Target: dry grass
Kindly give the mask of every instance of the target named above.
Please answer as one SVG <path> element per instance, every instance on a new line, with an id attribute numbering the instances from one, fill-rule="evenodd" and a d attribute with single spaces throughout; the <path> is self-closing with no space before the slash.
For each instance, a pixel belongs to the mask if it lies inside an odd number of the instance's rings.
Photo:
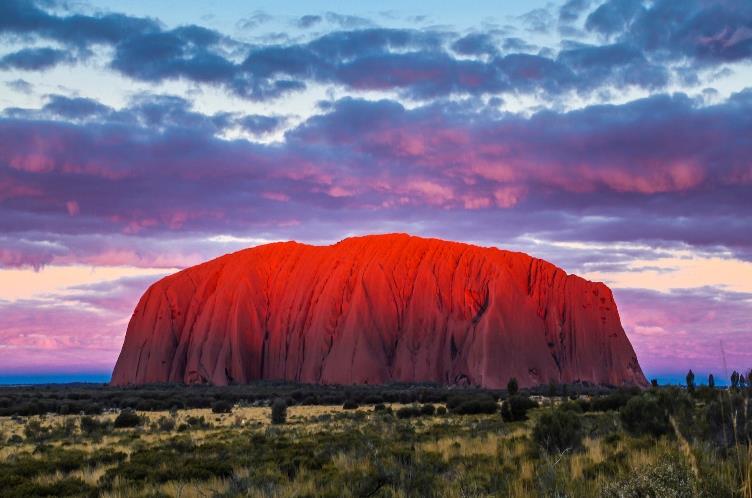
<path id="1" fill-rule="evenodd" d="M 436 441 L 427 442 L 420 444 L 420 449 L 425 452 L 433 452 L 441 454 L 444 459 L 447 460 L 452 457 L 465 457 L 473 455 L 484 455 L 491 456 L 496 455 L 499 447 L 499 442 L 505 437 L 493 434 L 485 437 L 462 437 L 458 436 L 452 437 L 442 438 Z"/>
<path id="2" fill-rule="evenodd" d="M 708 451 L 681 438 L 674 439 L 662 438 L 647 445 L 645 440 L 624 434 L 614 443 L 595 437 L 585 437 L 581 451 L 560 455 L 554 465 L 531 452 L 531 430 L 534 420 L 502 426 L 496 425 L 476 433 L 473 419 L 450 415 L 445 417 L 425 417 L 397 423 L 410 423 L 418 434 L 427 432 L 434 426 L 447 424 L 456 435 L 449 435 L 445 426 L 436 428 L 444 436 L 429 440 L 424 437 L 413 446 L 419 451 L 418 461 L 427 461 L 420 453 L 437 453 L 454 468 L 445 475 L 436 476 L 441 482 L 440 495 L 450 497 L 480 496 L 483 492 L 457 483 L 462 479 L 473 479 L 480 460 L 486 473 L 505 476 L 506 496 L 526 497 L 539 495 L 544 467 L 553 465 L 558 476 L 557 486 L 565 476 L 565 496 L 594 497 L 614 475 L 594 474 L 593 467 L 602 463 L 610 464 L 622 452 L 627 458 L 620 465 L 619 474 L 657 465 L 668 453 L 679 451 L 687 458 L 696 473 L 706 467 L 708 462 L 724 482 L 732 484 L 742 498 L 752 498 L 752 448 L 747 447 L 742 456 L 746 466 L 741 479 L 735 462 L 723 462 Z M 231 414 L 214 414 L 208 409 L 181 410 L 176 417 L 177 426 L 191 417 L 203 417 L 212 427 L 201 429 L 195 428 L 179 436 L 192 439 L 196 443 L 206 442 L 219 443 L 231 441 L 240 434 L 246 439 L 251 432 L 266 432 L 270 425 L 270 407 L 236 407 Z M 111 488 L 100 495 L 111 498 L 126 498 L 155 494 L 161 494 L 177 498 L 197 498 L 230 492 L 237 481 L 252 475 L 251 468 L 236 468 L 232 479 L 215 478 L 201 482 L 168 482 L 161 484 L 125 482 L 116 477 Z M 102 449 L 130 454 L 137 448 L 159 446 L 161 442 L 175 437 L 177 433 L 152 430 L 148 427 L 162 417 L 170 417 L 169 412 L 138 412 L 148 420 L 143 428 L 116 430 L 95 441 L 77 434 L 74 438 L 50 443 L 90 452 Z M 273 434 L 303 435 L 350 430 L 366 422 L 335 416 L 345 411 L 339 406 L 294 406 L 288 408 L 288 423 L 273 430 Z M 320 475 L 302 468 L 295 476 L 265 489 L 251 488 L 244 491 L 244 496 L 281 498 L 316 495 L 322 493 Z M 347 475 L 364 476 L 376 472 L 380 467 L 360 451 L 336 453 L 331 462 L 332 467 Z M 69 474 L 57 472 L 39 476 L 35 479 L 38 484 L 52 484 L 68 477 L 79 478 L 90 486 L 96 486 L 107 471 L 114 465 L 81 468 Z M 31 454 L 36 445 L 24 443 L 0 447 L 0 461 L 5 461 L 22 452 Z M 6 436 L 13 433 L 23 435 L 23 425 L 6 417 L 0 419 L 0 427 Z M 60 425 L 66 416 L 30 417 L 25 420 L 38 420 L 45 426 Z M 389 496 L 407 496 L 404 490 L 387 485 L 380 491 Z M 345 482 L 340 495 L 349 496 L 351 492 Z M 95 418 L 112 420 L 117 415 L 109 413 Z M 380 420 L 380 416 L 368 417 L 369 423 Z M 362 407 L 360 411 L 371 413 L 372 407 Z M 332 420 L 319 420 L 324 415 L 332 416 Z M 388 430 L 394 430 L 395 425 L 383 425 Z M 391 407 L 396 410 L 402 405 L 396 404 Z"/>
<path id="3" fill-rule="evenodd" d="M 741 492 L 742 498 L 752 498 L 752 445 L 749 445 L 747 449 L 746 462 L 746 476 L 743 477 L 744 480 Z"/>

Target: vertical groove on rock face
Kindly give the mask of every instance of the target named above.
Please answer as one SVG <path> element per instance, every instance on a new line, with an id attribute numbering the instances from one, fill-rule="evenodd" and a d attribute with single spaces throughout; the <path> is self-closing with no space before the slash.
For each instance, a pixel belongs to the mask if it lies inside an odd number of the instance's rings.
<path id="1" fill-rule="evenodd" d="M 549 263 L 524 254 L 397 234 L 350 238 L 325 248 L 292 243 L 275 243 L 230 254 L 172 275 L 151 286 L 136 306 L 111 382 L 116 385 L 168 382 L 228 384 L 269 378 L 324 383 L 380 383 L 394 381 L 426 381 L 503 387 L 512 376 L 524 387 L 540 383 L 581 380 L 595 383 L 647 385 L 621 324 L 611 292 L 603 285 L 568 275 Z"/>

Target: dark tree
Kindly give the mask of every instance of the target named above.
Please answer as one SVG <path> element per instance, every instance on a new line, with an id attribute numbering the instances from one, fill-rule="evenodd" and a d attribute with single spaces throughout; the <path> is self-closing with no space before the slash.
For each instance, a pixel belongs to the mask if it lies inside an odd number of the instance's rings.
<path id="1" fill-rule="evenodd" d="M 658 380 L 656 379 L 652 379 L 651 382 L 651 386 L 655 388 L 656 387 L 658 387 Z"/>
<path id="2" fill-rule="evenodd" d="M 740 382 L 740 374 L 735 370 L 734 370 L 730 377 L 731 383 L 731 388 L 736 390 L 739 386 Z"/>
<path id="3" fill-rule="evenodd" d="M 527 413 L 529 410 L 538 406 L 536 402 L 525 396 L 520 395 L 516 395 L 510 397 L 502 403 L 501 411 L 501 415 L 504 421 L 509 422 L 527 420 Z"/>
<path id="4" fill-rule="evenodd" d="M 518 394 L 519 390 L 519 387 L 517 379 L 513 377 L 508 382 L 507 387 L 508 395 L 511 396 Z"/>
<path id="5" fill-rule="evenodd" d="M 715 383 L 713 374 L 711 372 L 708 377 L 708 387 L 712 389 L 715 388 Z"/>
<path id="6" fill-rule="evenodd" d="M 287 404 L 285 400 L 281 398 L 276 398 L 273 402 L 271 408 L 271 418 L 272 424 L 283 424 L 286 422 L 287 410 Z"/>
<path id="7" fill-rule="evenodd" d="M 691 368 L 687 374 L 686 379 L 687 390 L 690 392 L 694 392 L 695 386 L 695 376 Z"/>
<path id="8" fill-rule="evenodd" d="M 533 432 L 533 439 L 548 452 L 563 452 L 569 449 L 577 448 L 581 445 L 582 437 L 582 427 L 580 419 L 576 412 L 565 409 L 558 409 L 554 410 L 549 410 L 541 414 L 535 424 Z"/>

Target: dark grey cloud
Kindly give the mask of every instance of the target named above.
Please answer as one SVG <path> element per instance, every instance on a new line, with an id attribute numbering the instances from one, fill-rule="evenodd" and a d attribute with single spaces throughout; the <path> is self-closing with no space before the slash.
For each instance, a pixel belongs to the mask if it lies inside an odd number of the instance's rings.
<path id="1" fill-rule="evenodd" d="M 456 52 L 463 55 L 492 55 L 498 52 L 497 44 L 493 37 L 486 33 L 471 33 L 460 38 L 452 43 L 452 49 Z"/>
<path id="2" fill-rule="evenodd" d="M 297 20 L 296 24 L 299 28 L 304 29 L 308 29 L 322 22 L 323 20 L 322 16 L 318 15 L 304 15 Z"/>
<path id="3" fill-rule="evenodd" d="M 545 33 L 551 30 L 554 25 L 554 17 L 548 8 L 537 8 L 522 15 L 518 18 L 528 31 L 541 33 Z"/>
<path id="4" fill-rule="evenodd" d="M 114 14 L 91 16 L 50 14 L 36 3 L 12 1 L 2 5 L 7 17 L 0 26 L 0 32 L 54 39 L 86 55 L 89 44 L 108 43 L 115 48 L 109 67 L 130 78 L 154 83 L 176 79 L 220 86 L 241 97 L 253 100 L 269 99 L 306 89 L 311 82 L 340 85 L 351 90 L 395 90 L 405 97 L 422 100 L 451 95 L 478 95 L 534 92 L 557 96 L 571 91 L 582 95 L 634 87 L 655 91 L 666 87 L 675 74 L 681 81 L 698 84 L 697 68 L 704 65 L 747 58 L 752 46 L 752 8 L 733 0 L 712 6 L 700 0 L 688 0 L 679 8 L 669 0 L 658 0 L 649 4 L 639 0 L 609 0 L 594 7 L 585 21 L 586 28 L 610 40 L 606 43 L 589 45 L 566 42 L 558 53 L 550 48 L 537 48 L 523 38 L 508 37 L 496 41 L 497 31 L 489 30 L 460 36 L 453 32 L 434 29 L 411 30 L 371 27 L 367 20 L 341 14 L 309 15 L 298 20 L 308 26 L 325 20 L 345 28 L 302 42 L 267 42 L 249 46 L 218 32 L 194 25 L 165 29 L 153 20 Z M 13 54 L 6 56 L 6 63 L 41 68 L 60 62 L 62 55 L 42 48 L 35 58 Z M 555 21 L 549 8 L 535 10 L 522 17 L 532 30 L 548 30 Z M 586 0 L 572 0 L 562 5 L 557 15 L 562 23 L 582 16 L 589 7 Z M 667 69 L 666 60 L 683 61 L 673 69 Z M 260 12 L 251 19 L 264 19 Z"/>
<path id="5" fill-rule="evenodd" d="M 69 54 L 64 50 L 60 50 L 47 47 L 42 48 L 28 48 L 7 54 L 0 58 L 0 69 L 10 70 L 11 69 L 32 70 L 36 71 L 49 69 L 63 62 L 71 60 Z"/>
<path id="6" fill-rule="evenodd" d="M 27 81 L 23 79 L 16 79 L 14 80 L 5 82 L 6 86 L 18 92 L 29 94 L 33 91 L 33 85 Z"/>
<path id="7" fill-rule="evenodd" d="M 96 117 L 103 117 L 112 112 L 111 108 L 102 104 L 95 100 L 86 98 L 72 98 L 60 95 L 50 95 L 47 104 L 43 107 L 43 111 L 63 118 L 75 120 Z"/>
<path id="8" fill-rule="evenodd" d="M 254 134 L 265 134 L 273 132 L 281 128 L 286 122 L 286 118 L 279 116 L 269 116 L 256 114 L 243 116 L 236 121 L 244 130 Z"/>
<path id="9" fill-rule="evenodd" d="M 566 0 L 564 4 L 559 9 L 559 24 L 570 24 L 576 22 L 590 6 L 592 0 Z"/>
<path id="10" fill-rule="evenodd" d="M 359 16 L 349 15 L 345 15 L 334 12 L 327 12 L 325 15 L 326 20 L 330 23 L 335 24 L 346 29 L 355 29 L 371 27 L 375 24 L 368 19 Z"/>
<path id="11" fill-rule="evenodd" d="M 586 28 L 606 36 L 612 36 L 626 31 L 631 25 L 640 12 L 644 12 L 643 0 L 607 0 L 595 9 L 586 19 Z"/>
<path id="12" fill-rule="evenodd" d="M 23 36 L 35 36 L 55 40 L 62 43 L 80 47 L 95 43 L 103 43 L 112 44 L 117 43 L 136 33 L 156 32 L 160 30 L 159 22 L 151 19 L 138 18 L 120 14 L 107 14 L 90 16 L 78 14 L 63 16 L 52 14 L 40 7 L 41 3 L 30 0 L 4 0 L 0 5 L 0 34 L 9 34 Z"/>
<path id="13" fill-rule="evenodd" d="M 239 19 L 236 23 L 239 29 L 244 29 L 246 30 L 253 29 L 263 24 L 270 22 L 274 17 L 263 11 L 257 10 L 250 15 L 246 17 Z"/>
<path id="14" fill-rule="evenodd" d="M 114 69 L 133 78 L 148 81 L 157 81 L 182 78 L 203 83 L 217 83 L 231 80 L 236 72 L 234 64 L 213 50 L 222 41 L 222 36 L 217 32 L 196 26 L 184 26 L 167 31 L 148 33 L 131 37 L 116 46 L 114 56 L 111 64 Z"/>
<path id="15" fill-rule="evenodd" d="M 673 59 L 689 58 L 701 65 L 715 64 L 749 59 L 752 55 L 752 3 L 745 0 L 728 0 L 720 1 L 688 0 L 680 2 L 673 0 L 658 0 L 651 2 L 636 0 L 608 0 L 590 14 L 586 22 L 587 28 L 604 36 L 630 44 L 656 58 Z"/>
<path id="16" fill-rule="evenodd" d="M 631 46 L 623 44 L 613 44 L 597 46 L 581 46 L 564 50 L 559 53 L 557 60 L 575 72 L 579 82 L 593 82 L 593 88 L 609 85 L 619 88 L 633 86 L 653 90 L 665 88 L 670 80 L 670 75 L 667 69 L 662 65 L 649 62 L 640 51 Z"/>

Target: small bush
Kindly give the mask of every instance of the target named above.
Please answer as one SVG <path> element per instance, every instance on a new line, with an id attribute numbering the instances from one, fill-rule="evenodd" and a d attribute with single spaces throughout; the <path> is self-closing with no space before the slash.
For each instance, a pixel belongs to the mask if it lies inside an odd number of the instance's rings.
<path id="1" fill-rule="evenodd" d="M 206 420 L 204 416 L 189 416 L 186 420 L 187 425 L 192 428 L 208 428 L 210 425 Z"/>
<path id="2" fill-rule="evenodd" d="M 273 402 L 271 408 L 271 423 L 277 425 L 286 423 L 287 411 L 287 404 L 285 400 L 280 398 L 276 398 Z"/>
<path id="3" fill-rule="evenodd" d="M 386 407 L 383 403 L 379 403 L 375 405 L 374 406 L 374 410 L 375 412 L 379 412 L 386 411 Z"/>
<path id="4" fill-rule="evenodd" d="M 648 394 L 631 398 L 627 403 L 620 411 L 620 418 L 625 429 L 629 432 L 635 435 L 650 435 L 656 437 L 668 433 L 671 428 L 667 412 L 657 399 L 651 395 Z"/>
<path id="5" fill-rule="evenodd" d="M 350 410 L 357 409 L 359 406 L 357 402 L 355 400 L 351 399 L 347 399 L 344 403 L 343 405 L 343 409 L 346 410 Z"/>
<path id="6" fill-rule="evenodd" d="M 625 391 L 618 391 L 618 392 L 606 395 L 607 396 L 598 396 L 591 398 L 588 411 L 607 411 L 618 410 L 627 404 L 632 395 Z"/>
<path id="7" fill-rule="evenodd" d="M 12 444 L 15 445 L 20 444 L 23 442 L 23 438 L 16 434 L 12 434 L 8 439 L 8 444 Z"/>
<path id="8" fill-rule="evenodd" d="M 404 406 L 398 409 L 396 413 L 397 418 L 404 419 L 415 418 L 421 416 L 421 411 L 419 407 L 413 405 L 409 406 Z"/>
<path id="9" fill-rule="evenodd" d="M 29 420 L 26 424 L 24 428 L 24 434 L 27 439 L 35 441 L 41 441 L 45 439 L 49 436 L 50 431 L 48 427 L 42 426 L 41 422 L 37 420 Z"/>
<path id="10" fill-rule="evenodd" d="M 509 422 L 527 420 L 527 413 L 529 410 L 538 406 L 536 402 L 525 396 L 520 395 L 516 395 L 510 397 L 503 402 L 501 409 L 501 415 L 504 421 Z"/>
<path id="11" fill-rule="evenodd" d="M 114 421 L 114 428 L 130 428 L 140 426 L 142 423 L 142 418 L 138 414 L 131 410 L 127 409 L 121 411 Z"/>
<path id="12" fill-rule="evenodd" d="M 446 415 L 447 411 L 446 407 L 444 406 L 439 406 L 436 410 L 436 414 L 440 416 Z"/>
<path id="13" fill-rule="evenodd" d="M 451 397 L 447 402 L 447 408 L 456 414 L 488 414 L 497 412 L 499 408 L 495 399 L 490 395 L 476 395 L 474 396 L 463 396 Z"/>
<path id="14" fill-rule="evenodd" d="M 81 432 L 86 435 L 91 436 L 97 433 L 102 432 L 107 428 L 107 422 L 99 422 L 96 418 L 89 416 L 83 416 L 80 420 L 80 424 Z"/>
<path id="15" fill-rule="evenodd" d="M 513 396 L 519 393 L 519 387 L 517 379 L 513 377 L 509 381 L 507 385 L 507 391 L 509 396 Z"/>
<path id="16" fill-rule="evenodd" d="M 582 425 L 579 417 L 575 411 L 560 408 L 559 409 L 544 411 L 536 421 L 533 431 L 533 438 L 535 442 L 549 452 L 562 452 L 568 449 L 578 448 L 581 444 L 582 438 Z"/>
<path id="17" fill-rule="evenodd" d="M 157 424 L 160 431 L 166 432 L 170 432 L 174 430 L 176 426 L 176 422 L 174 418 L 162 416 L 158 419 Z"/>
<path id="18" fill-rule="evenodd" d="M 421 415 L 428 416 L 432 416 L 434 415 L 436 410 L 434 405 L 432 404 L 424 404 L 426 405 L 422 405 L 420 409 Z"/>
<path id="19" fill-rule="evenodd" d="M 212 412 L 216 414 L 225 413 L 231 413 L 233 408 L 232 403 L 224 400 L 217 400 L 212 405 Z"/>
<path id="20" fill-rule="evenodd" d="M 680 498 L 697 496 L 695 480 L 690 469 L 680 456 L 677 455 L 671 458 L 665 458 L 655 466 L 647 466 L 638 470 L 625 479 L 607 485 L 604 490 L 603 496 L 607 498 L 641 498 L 645 497 Z"/>
<path id="21" fill-rule="evenodd" d="M 59 496 L 84 496 L 93 492 L 94 488 L 85 483 L 79 478 L 67 477 L 50 484 L 37 484 L 33 482 L 26 482 L 14 488 L 4 490 L 4 496 L 13 497 L 36 497 Z"/>

